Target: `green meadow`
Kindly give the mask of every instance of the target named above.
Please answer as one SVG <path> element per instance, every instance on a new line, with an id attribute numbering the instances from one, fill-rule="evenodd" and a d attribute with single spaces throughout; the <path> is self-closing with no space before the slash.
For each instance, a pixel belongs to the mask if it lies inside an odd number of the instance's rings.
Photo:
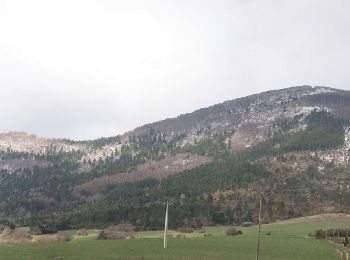
<path id="1" fill-rule="evenodd" d="M 99 241 L 93 239 L 98 232 L 90 232 L 89 237 L 82 237 L 74 236 L 71 242 L 59 242 L 35 243 L 28 245 L 0 246 L 0 259 L 24 259 L 28 260 L 55 259 L 125 259 L 173 259 L 200 260 L 223 259 L 255 260 L 256 237 L 257 227 L 252 227 L 240 228 L 244 234 L 231 237 L 226 235 L 227 227 L 210 227 L 190 233 L 169 232 L 173 237 L 168 240 L 168 249 L 163 249 L 162 232 L 158 231 L 137 232 L 133 240 Z M 350 222 L 335 221 L 331 222 L 312 221 L 284 224 L 268 224 L 262 226 L 261 241 L 261 259 L 290 260 L 315 260 L 340 259 L 336 252 L 336 246 L 330 244 L 325 241 L 309 237 L 308 234 L 318 229 L 350 227 Z"/>

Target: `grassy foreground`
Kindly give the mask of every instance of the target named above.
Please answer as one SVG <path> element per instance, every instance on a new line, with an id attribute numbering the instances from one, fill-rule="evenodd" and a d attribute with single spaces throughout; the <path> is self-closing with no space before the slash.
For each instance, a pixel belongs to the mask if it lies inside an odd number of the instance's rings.
<path id="1" fill-rule="evenodd" d="M 136 239 L 132 240 L 106 241 L 99 241 L 93 240 L 89 237 L 84 239 L 76 237 L 71 242 L 35 243 L 31 245 L 5 246 L 0 246 L 0 259 L 31 259 L 35 260 L 48 259 L 125 259 L 135 260 L 142 259 L 192 259 L 208 260 L 215 259 L 228 259 L 251 260 L 255 259 L 256 233 L 256 227 L 241 228 L 243 235 L 232 237 L 225 236 L 226 227 L 210 227 L 204 231 L 187 234 L 181 234 L 187 237 L 169 239 L 169 248 L 165 251 L 162 246 L 161 232 L 142 232 L 135 234 Z M 350 227 L 350 222 L 332 221 L 334 222 L 307 222 L 287 224 L 275 224 L 263 225 L 261 243 L 261 259 L 292 260 L 315 260 L 340 259 L 336 254 L 335 247 L 322 240 L 307 238 L 308 234 L 320 228 L 343 227 Z M 272 235 L 267 235 L 268 231 Z"/>

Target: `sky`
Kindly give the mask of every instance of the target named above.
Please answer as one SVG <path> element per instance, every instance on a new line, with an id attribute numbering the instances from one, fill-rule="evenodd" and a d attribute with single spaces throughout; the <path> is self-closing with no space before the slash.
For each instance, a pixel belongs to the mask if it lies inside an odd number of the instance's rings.
<path id="1" fill-rule="evenodd" d="M 69 138 L 79 140 L 121 134 L 143 124 L 173 117 L 228 100 L 268 90 L 301 85 L 325 86 L 350 90 L 350 1 L 346 0 L 183 0 L 59 0 L 0 0 L 0 130 L 24 131 L 47 137 Z"/>

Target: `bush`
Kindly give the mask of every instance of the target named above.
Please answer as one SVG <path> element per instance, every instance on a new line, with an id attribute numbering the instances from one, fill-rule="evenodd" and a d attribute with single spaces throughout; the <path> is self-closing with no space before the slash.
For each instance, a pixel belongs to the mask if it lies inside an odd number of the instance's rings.
<path id="1" fill-rule="evenodd" d="M 349 245 L 349 240 L 347 236 L 344 238 L 344 247 L 348 247 Z"/>
<path id="2" fill-rule="evenodd" d="M 108 240 L 108 239 L 107 235 L 105 231 L 102 231 L 98 234 L 97 239 L 98 240 Z"/>
<path id="3" fill-rule="evenodd" d="M 6 227 L 5 225 L 1 225 L 0 223 L 0 234 L 3 232 Z"/>
<path id="4" fill-rule="evenodd" d="M 134 238 L 132 234 L 133 233 L 127 232 L 111 230 L 108 230 L 108 229 L 100 232 L 96 239 L 99 240 L 121 240 L 130 239 Z"/>
<path id="5" fill-rule="evenodd" d="M 32 236 L 30 234 L 17 230 L 16 229 L 13 233 L 13 235 L 14 239 L 21 242 L 30 241 L 32 240 Z"/>
<path id="6" fill-rule="evenodd" d="M 168 239 L 173 238 L 174 238 L 174 234 L 170 233 L 167 233 L 167 238 L 170 238 Z M 162 235 L 161 237 L 163 237 Z"/>
<path id="7" fill-rule="evenodd" d="M 58 233 L 57 231 L 56 237 L 57 241 L 63 242 L 67 242 L 72 240 L 72 236 L 69 232 L 65 231 L 59 231 Z"/>
<path id="8" fill-rule="evenodd" d="M 241 235 L 242 233 L 242 231 L 240 230 L 235 229 L 237 228 L 230 228 L 226 231 L 226 235 L 231 236 Z"/>
<path id="9" fill-rule="evenodd" d="M 315 238 L 319 239 L 323 239 L 326 238 L 326 231 L 322 230 L 316 230 L 315 233 Z"/>
<path id="10" fill-rule="evenodd" d="M 80 229 L 82 230 L 78 230 L 77 233 L 78 236 L 87 236 L 88 235 L 88 231 L 84 229 Z"/>
<path id="11" fill-rule="evenodd" d="M 13 230 L 16 228 L 16 225 L 12 222 L 9 223 L 9 227 L 12 231 Z"/>
<path id="12" fill-rule="evenodd" d="M 34 235 L 47 234 L 54 234 L 58 232 L 58 231 L 57 227 L 48 225 L 35 225 L 30 227 L 30 233 Z"/>
<path id="13" fill-rule="evenodd" d="M 183 233 L 193 233 L 194 231 L 194 229 L 192 228 L 178 228 L 177 231 Z"/>
<path id="14" fill-rule="evenodd" d="M 30 234 L 35 235 L 41 235 L 42 233 L 42 229 L 38 226 L 34 226 L 30 227 Z"/>
<path id="15" fill-rule="evenodd" d="M 130 233 L 134 231 L 135 229 L 135 227 L 131 224 L 127 222 L 123 222 L 117 225 L 113 225 L 108 228 L 107 229 L 107 230 L 112 231 L 130 232 Z"/>

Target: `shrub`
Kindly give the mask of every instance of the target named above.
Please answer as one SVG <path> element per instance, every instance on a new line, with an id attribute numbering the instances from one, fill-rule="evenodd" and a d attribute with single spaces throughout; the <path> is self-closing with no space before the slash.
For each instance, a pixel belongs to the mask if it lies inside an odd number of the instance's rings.
<path id="1" fill-rule="evenodd" d="M 88 235 L 88 231 L 84 229 L 80 229 L 82 230 L 78 230 L 77 235 L 80 236 L 87 236 Z"/>
<path id="2" fill-rule="evenodd" d="M 349 245 L 349 240 L 347 236 L 344 238 L 344 247 L 348 247 Z"/>
<path id="3" fill-rule="evenodd" d="M 42 229 L 38 226 L 34 226 L 30 227 L 30 234 L 35 235 L 41 235 L 42 233 Z"/>
<path id="4" fill-rule="evenodd" d="M 178 228 L 177 231 L 183 233 L 193 233 L 194 231 L 194 229 L 192 228 Z"/>
<path id="5" fill-rule="evenodd" d="M 5 225 L 1 225 L 0 223 L 0 234 L 3 232 L 6 227 Z"/>
<path id="6" fill-rule="evenodd" d="M 107 233 L 106 235 L 105 231 L 102 231 L 98 234 L 97 239 L 98 240 L 108 240 Z"/>
<path id="7" fill-rule="evenodd" d="M 13 233 L 13 236 L 15 240 L 21 242 L 30 241 L 32 240 L 32 236 L 27 233 L 17 230 L 16 229 Z"/>
<path id="8" fill-rule="evenodd" d="M 47 234 L 54 234 L 58 232 L 58 231 L 57 227 L 49 225 L 35 225 L 30 227 L 30 233 L 34 235 Z"/>
<path id="9" fill-rule="evenodd" d="M 16 228 L 16 225 L 12 222 L 9 223 L 9 227 L 12 231 L 13 230 Z"/>
<path id="10" fill-rule="evenodd" d="M 119 240 L 132 239 L 133 237 L 132 233 L 128 232 L 117 231 L 113 230 L 108 230 L 108 229 L 100 232 L 96 239 L 99 240 Z"/>
<path id="11" fill-rule="evenodd" d="M 113 225 L 108 228 L 107 229 L 107 230 L 115 232 L 114 231 L 130 232 L 133 232 L 135 229 L 135 227 L 131 224 L 127 222 L 123 222 L 117 225 Z"/>
<path id="12" fill-rule="evenodd" d="M 315 238 L 319 239 L 323 239 L 326 238 L 326 231 L 322 230 L 316 230 L 315 233 Z"/>
<path id="13" fill-rule="evenodd" d="M 241 235 L 242 233 L 242 231 L 240 230 L 235 229 L 237 228 L 230 228 L 226 231 L 226 235 L 231 236 Z"/>
<path id="14" fill-rule="evenodd" d="M 57 241 L 63 242 L 67 242 L 72 240 L 72 236 L 69 232 L 65 231 L 60 231 L 56 233 L 56 237 Z"/>

